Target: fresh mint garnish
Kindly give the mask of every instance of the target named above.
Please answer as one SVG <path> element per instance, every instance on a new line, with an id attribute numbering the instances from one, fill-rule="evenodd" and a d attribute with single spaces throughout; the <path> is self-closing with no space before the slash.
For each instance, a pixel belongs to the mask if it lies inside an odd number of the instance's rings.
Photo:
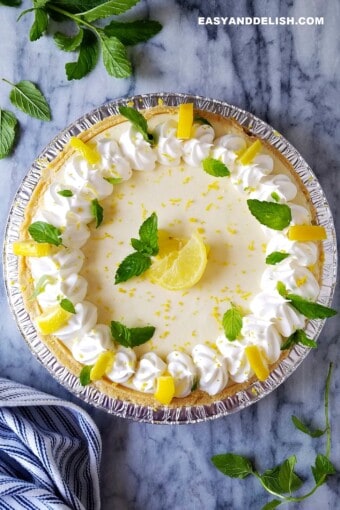
<path id="1" fill-rule="evenodd" d="M 103 208 L 100 204 L 97 199 L 95 199 L 91 201 L 91 212 L 96 222 L 96 228 L 98 228 L 101 224 L 103 220 Z"/>
<path id="2" fill-rule="evenodd" d="M 35 286 L 34 291 L 30 297 L 30 300 L 32 300 L 45 291 L 47 283 L 48 284 L 53 284 L 55 280 L 51 275 L 47 275 L 45 274 L 40 277 Z"/>
<path id="3" fill-rule="evenodd" d="M 115 285 L 126 281 L 135 276 L 138 276 L 145 272 L 151 265 L 151 259 L 149 256 L 139 252 L 135 252 L 127 256 L 120 264 L 116 272 L 115 277 Z"/>
<path id="4" fill-rule="evenodd" d="M 155 143 L 154 142 L 154 138 L 152 134 L 148 133 L 148 129 L 147 122 L 145 118 L 139 111 L 134 108 L 126 106 L 119 106 L 119 113 L 132 123 L 135 130 L 141 133 L 145 141 L 151 144 Z"/>
<path id="5" fill-rule="evenodd" d="M 45 121 L 51 120 L 51 115 L 49 106 L 45 98 L 38 88 L 31 82 L 26 80 L 23 80 L 16 84 L 12 83 L 5 79 L 2 80 L 12 86 L 12 89 L 9 96 L 13 105 L 32 117 Z"/>
<path id="6" fill-rule="evenodd" d="M 114 185 L 121 183 L 123 179 L 120 177 L 104 177 L 105 180 L 110 183 Z"/>
<path id="7" fill-rule="evenodd" d="M 326 449 L 325 454 L 317 453 L 315 460 L 315 465 L 311 466 L 312 471 L 315 483 L 314 487 L 304 494 L 297 496 L 292 493 L 301 488 L 304 483 L 295 471 L 297 459 L 295 455 L 290 456 L 280 464 L 261 473 L 256 470 L 251 460 L 244 456 L 237 455 L 233 453 L 228 453 L 220 455 L 215 455 L 211 460 L 215 467 L 225 475 L 234 478 L 242 479 L 251 475 L 258 479 L 263 488 L 272 496 L 276 497 L 262 507 L 262 510 L 272 510 L 284 503 L 298 503 L 305 500 L 316 492 L 319 487 L 326 482 L 329 476 L 336 473 L 336 469 L 330 460 L 331 444 L 331 430 L 329 416 L 329 397 L 330 383 L 332 371 L 332 363 L 330 363 L 326 381 L 324 405 L 325 413 L 325 430 L 310 431 L 300 420 L 293 416 L 292 418 L 295 426 L 304 433 L 308 433 L 312 437 L 320 437 L 325 431 L 327 436 Z"/>
<path id="8" fill-rule="evenodd" d="M 282 281 L 278 281 L 276 287 L 276 288 L 280 295 L 284 298 L 300 313 L 309 319 L 322 319 L 329 318 L 339 313 L 334 309 L 328 307 L 315 302 L 309 301 L 302 297 L 293 293 L 289 293 L 286 287 Z M 309 347 L 313 347 L 311 344 Z"/>
<path id="9" fill-rule="evenodd" d="M 91 381 L 90 374 L 93 367 L 93 365 L 85 365 L 87 366 L 83 366 L 79 376 L 80 384 L 83 386 L 89 385 Z"/>
<path id="10" fill-rule="evenodd" d="M 12 7 L 16 7 L 21 5 L 21 0 L 0 0 L 0 5 L 2 5 Z"/>
<path id="11" fill-rule="evenodd" d="M 204 125 L 208 125 L 212 127 L 212 125 L 209 121 L 209 120 L 204 117 L 197 115 L 195 115 L 193 120 L 195 124 L 196 123 L 199 123 Z"/>
<path id="12" fill-rule="evenodd" d="M 60 229 L 52 225 L 42 221 L 36 221 L 30 225 L 28 229 L 29 233 L 34 240 L 39 243 L 47 243 L 52 244 L 56 246 L 60 246 L 62 244 L 61 233 Z"/>
<path id="13" fill-rule="evenodd" d="M 223 316 L 222 323 L 224 330 L 226 338 L 230 341 L 234 341 L 239 335 L 241 331 L 242 327 L 242 316 L 238 310 L 234 307 L 231 307 Z"/>
<path id="14" fill-rule="evenodd" d="M 273 192 L 272 191 L 271 196 L 275 202 L 279 202 L 280 201 L 280 197 L 277 192 Z"/>
<path id="15" fill-rule="evenodd" d="M 107 25 L 105 26 L 104 31 L 107 36 L 118 38 L 124 46 L 131 46 L 140 43 L 145 42 L 156 35 L 162 29 L 162 25 L 158 22 L 153 20 L 137 20 L 132 22 L 122 22 L 112 21 Z"/>
<path id="16" fill-rule="evenodd" d="M 290 223 L 292 218 L 291 211 L 290 207 L 285 204 L 280 204 L 272 202 L 262 201 L 255 199 L 248 199 L 247 201 L 248 207 L 252 215 L 262 224 L 272 229 L 277 230 L 282 230 L 287 227 Z"/>
<path id="17" fill-rule="evenodd" d="M 130 76 L 133 70 L 125 47 L 141 42 L 145 42 L 159 32 L 162 27 L 157 21 L 147 20 L 136 20 L 132 22 L 112 21 L 105 25 L 101 20 L 125 13 L 137 4 L 139 0 L 80 1 L 52 0 L 33 1 L 35 6 L 22 12 L 18 19 L 29 12 L 34 12 L 34 20 L 29 35 L 31 42 L 39 39 L 44 33 L 48 33 L 52 21 L 55 28 L 56 23 L 63 23 L 62 30 L 66 20 L 74 25 L 76 35 L 71 37 L 61 32 L 57 32 L 54 39 L 58 47 L 64 51 L 78 51 L 78 57 L 76 62 L 67 63 L 65 67 L 68 79 L 79 79 L 92 71 L 98 60 L 100 49 L 102 50 L 103 62 L 109 75 L 119 78 L 124 78 Z M 18 0 L 13 0 L 13 4 L 19 5 Z M 9 0 L 3 0 L 3 3 L 9 4 Z"/>
<path id="18" fill-rule="evenodd" d="M 275 251 L 277 252 L 273 252 L 267 256 L 265 262 L 270 265 L 275 265 L 290 256 L 288 253 L 279 252 Z"/>
<path id="19" fill-rule="evenodd" d="M 66 311 L 73 314 L 76 314 L 76 310 L 72 302 L 68 299 L 67 298 L 63 298 L 62 300 L 61 298 L 59 305 L 60 303 L 61 308 L 62 308 Z"/>
<path id="20" fill-rule="evenodd" d="M 57 192 L 57 193 L 63 197 L 71 197 L 73 196 L 73 192 L 71 190 L 65 189 L 63 190 L 61 190 Z"/>
<path id="21" fill-rule="evenodd" d="M 146 271 L 151 265 L 151 255 L 157 255 L 159 250 L 158 239 L 158 221 L 156 213 L 152 213 L 143 223 L 139 229 L 139 239 L 133 238 L 130 240 L 132 246 L 136 251 L 128 256 L 120 263 L 115 276 L 115 284 L 116 284 L 126 281 L 134 276 L 138 276 Z"/>
<path id="22" fill-rule="evenodd" d="M 317 343 L 315 341 L 308 338 L 304 330 L 300 329 L 297 329 L 293 334 L 289 336 L 285 342 L 281 345 L 281 350 L 291 349 L 290 348 L 297 344 L 300 344 L 310 348 L 315 348 L 317 347 Z"/>
<path id="23" fill-rule="evenodd" d="M 152 338 L 155 331 L 155 327 L 151 326 L 133 328 L 129 328 L 117 321 L 111 321 L 111 332 L 112 336 L 116 342 L 125 347 L 129 347 L 130 348 L 141 345 L 145 343 Z"/>
<path id="24" fill-rule="evenodd" d="M 16 130 L 18 122 L 14 114 L 9 111 L 0 108 L 0 159 L 4 158 L 10 154 L 14 145 L 16 133 Z"/>
<path id="25" fill-rule="evenodd" d="M 202 164 L 204 171 L 210 175 L 217 177 L 223 177 L 228 176 L 230 175 L 230 171 L 224 163 L 217 159 L 209 157 L 206 158 L 202 160 Z"/>
<path id="26" fill-rule="evenodd" d="M 313 430 L 311 429 L 297 417 L 293 415 L 291 418 L 293 423 L 297 429 L 313 438 L 317 438 L 320 437 L 326 433 L 326 429 L 320 430 L 322 429 L 317 429 Z"/>

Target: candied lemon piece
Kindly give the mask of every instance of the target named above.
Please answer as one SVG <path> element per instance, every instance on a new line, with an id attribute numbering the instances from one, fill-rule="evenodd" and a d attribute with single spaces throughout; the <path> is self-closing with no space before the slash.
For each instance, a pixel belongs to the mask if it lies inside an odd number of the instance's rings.
<path id="1" fill-rule="evenodd" d="M 201 279 L 207 264 L 207 250 L 201 236 L 196 231 L 181 249 L 171 252 L 165 257 L 155 261 L 151 266 L 146 275 L 152 282 L 160 285 L 160 286 L 169 290 L 183 290 L 192 287 Z"/>
<path id="2" fill-rule="evenodd" d="M 56 305 L 45 310 L 41 315 L 36 318 L 36 323 L 38 327 L 40 332 L 44 335 L 52 334 L 54 333 L 67 323 L 69 319 L 72 314 L 64 309 L 59 305 Z"/>
<path id="3" fill-rule="evenodd" d="M 179 107 L 178 126 L 177 133 L 177 138 L 185 139 L 189 139 L 191 137 L 191 133 L 193 122 L 193 103 L 187 103 L 183 104 L 180 104 Z"/>
<path id="4" fill-rule="evenodd" d="M 95 364 L 91 370 L 90 373 L 90 377 L 91 381 L 95 381 L 101 379 L 105 374 L 111 370 L 113 364 L 114 358 L 114 353 L 111 351 L 106 351 L 102 353 L 101 353 L 98 358 Z"/>
<path id="5" fill-rule="evenodd" d="M 20 256 L 43 257 L 49 255 L 53 251 L 53 246 L 47 243 L 38 243 L 34 241 L 26 240 L 28 241 L 18 241 L 13 243 L 12 247 L 14 255 Z"/>
<path id="6" fill-rule="evenodd" d="M 325 228 L 321 226 L 311 225 L 295 225 L 290 227 L 289 226 L 288 235 L 288 239 L 294 241 L 313 241 L 326 240 L 327 236 Z"/>
<path id="7" fill-rule="evenodd" d="M 265 381 L 269 375 L 269 371 L 267 363 L 264 356 L 261 351 L 257 346 L 253 345 L 251 346 L 247 346 L 245 350 L 246 356 L 249 362 L 251 367 L 254 371 L 257 377 L 261 381 Z"/>
<path id="8" fill-rule="evenodd" d="M 156 390 L 154 394 L 155 399 L 159 401 L 162 405 L 169 405 L 174 397 L 175 391 L 175 386 L 173 377 L 169 375 L 164 375 L 166 376 L 161 376 L 157 378 Z"/>
<path id="9" fill-rule="evenodd" d="M 250 164 L 255 157 L 261 149 L 262 148 L 262 144 L 260 140 L 257 140 L 249 146 L 239 157 L 238 160 L 241 164 L 246 165 Z"/>
<path id="10" fill-rule="evenodd" d="M 71 146 L 72 147 L 78 150 L 84 157 L 87 160 L 89 164 L 96 164 L 100 162 L 101 158 L 100 154 L 99 153 L 96 149 L 91 147 L 80 139 L 76 137 L 71 137 L 70 142 L 69 142 Z"/>

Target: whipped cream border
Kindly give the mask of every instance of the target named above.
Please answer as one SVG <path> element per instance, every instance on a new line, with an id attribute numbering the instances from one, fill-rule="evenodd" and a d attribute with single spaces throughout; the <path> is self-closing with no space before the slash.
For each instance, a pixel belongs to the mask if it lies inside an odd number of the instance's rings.
<path id="1" fill-rule="evenodd" d="M 271 186 L 270 177 L 272 169 L 266 156 L 259 155 L 250 165 L 241 165 L 236 162 L 237 154 L 236 156 L 235 135 L 227 135 L 215 141 L 209 134 L 209 126 L 197 126 L 195 136 L 190 140 L 181 144 L 177 144 L 178 148 L 183 147 L 183 158 L 186 163 L 197 167 L 203 158 L 208 156 L 217 157 L 226 163 L 232 172 L 232 181 L 238 189 L 245 189 L 250 198 L 255 198 L 264 199 L 263 193 L 272 194 L 273 190 L 279 194 L 280 202 L 285 203 L 289 201 L 288 205 L 292 205 L 293 220 L 298 219 L 295 222 L 299 223 L 305 214 L 305 221 L 308 221 L 308 216 L 297 205 L 294 212 L 294 208 L 292 193 L 292 186 L 294 183 L 285 176 L 284 183 L 275 184 Z M 219 338 L 216 344 L 219 352 L 202 345 L 201 349 L 194 348 L 195 352 L 192 357 L 194 363 L 195 369 L 199 376 L 199 388 L 211 395 L 219 393 L 227 384 L 229 378 L 237 382 L 241 382 L 250 378 L 252 374 L 242 359 L 234 354 L 226 354 L 226 349 L 222 345 L 223 341 Z M 154 153 L 157 149 L 151 149 L 140 143 L 135 133 L 131 133 L 131 138 L 129 141 L 137 142 L 138 150 L 135 154 L 139 157 L 138 161 L 133 159 L 130 152 L 122 150 L 124 156 L 128 159 L 133 170 L 137 171 L 141 171 L 141 167 L 140 160 L 142 155 L 144 168 L 152 171 L 152 166 L 158 160 Z M 305 319 L 300 317 L 292 319 L 290 312 L 290 304 L 280 302 L 276 303 L 274 298 L 275 306 L 280 306 L 283 317 L 288 324 L 284 328 L 280 325 L 282 331 L 287 332 L 289 328 L 293 332 L 297 325 L 300 327 L 305 324 Z M 166 364 L 164 368 L 158 359 L 154 363 L 149 370 L 158 374 L 164 373 L 166 369 Z M 289 262 L 290 266 L 294 265 L 301 269 L 305 267 L 295 263 L 299 260 L 295 252 L 279 265 Z M 106 192 L 100 185 L 97 191 L 95 184 L 90 183 L 91 192 L 98 192 L 103 198 Z M 239 346 L 240 352 L 244 351 L 245 346 L 254 343 L 254 338 L 248 338 L 248 343 L 241 341 Z M 81 229 L 78 242 L 82 243 L 86 242 L 84 229 Z M 273 317 L 269 317 L 267 313 L 268 330 L 276 326 L 273 323 Z M 154 385 L 146 385 L 147 389 L 137 388 L 141 391 L 154 392 Z M 170 158 L 174 158 L 175 142 L 169 149 Z M 272 244 L 275 239 L 276 232 L 267 232 Z M 262 296 L 264 301 L 276 293 L 270 288 L 271 292 Z M 236 342 L 229 342 L 226 338 L 227 346 L 236 346 Z M 70 216 L 70 225 L 74 227 L 74 217 Z M 174 134 L 169 133 L 162 138 L 170 138 Z M 255 311 L 251 310 L 255 314 L 262 308 L 255 307 Z M 79 195 L 85 191 L 76 187 L 76 191 L 79 191 Z M 72 234 L 68 239 L 74 239 L 74 228 Z M 234 357 L 236 359 L 232 367 L 230 364 Z M 244 367 L 243 374 L 240 375 L 240 368 Z M 296 269 L 296 267 L 289 267 L 287 271 Z M 293 289 L 288 285 L 289 290 L 296 292 L 296 289 Z M 178 374 L 174 375 L 175 381 L 179 378 Z M 161 162 L 164 166 L 164 149 L 163 152 L 163 158 Z M 302 292 L 301 295 L 311 297 Z M 312 289 L 313 295 L 317 292 L 316 291 Z M 138 374 L 139 367 L 134 373 Z M 269 356 L 267 352 L 268 359 L 273 360 Z M 184 150 L 183 144 L 187 145 Z M 55 336 L 58 338 L 58 331 Z M 266 199 L 271 199 L 268 195 Z M 184 395 L 175 395 L 179 397 Z M 35 219 L 43 219 L 38 217 Z M 289 276 L 291 279 L 291 272 Z M 89 329 L 92 331 L 93 327 Z M 207 351 L 209 349 L 213 352 Z"/>

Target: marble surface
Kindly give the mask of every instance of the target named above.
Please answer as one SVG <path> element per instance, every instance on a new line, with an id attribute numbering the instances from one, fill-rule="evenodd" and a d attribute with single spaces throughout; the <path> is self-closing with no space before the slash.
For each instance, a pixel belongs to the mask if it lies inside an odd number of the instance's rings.
<path id="1" fill-rule="evenodd" d="M 336 0 L 259 0 L 255 1 L 207 0 L 143 0 L 131 13 L 131 20 L 141 14 L 157 19 L 165 25 L 162 32 L 149 43 L 135 47 L 131 52 L 135 73 L 132 79 L 116 80 L 106 74 L 101 63 L 85 80 L 67 82 L 63 67 L 70 57 L 56 49 L 51 37 L 45 37 L 34 43 L 28 43 L 27 35 L 31 20 L 29 14 L 16 24 L 18 10 L 0 6 L 1 43 L 0 48 L 0 76 L 13 81 L 28 79 L 37 82 L 51 104 L 54 119 L 46 124 L 17 112 L 21 127 L 20 140 L 12 157 L 0 161 L 0 213 L 3 232 L 12 199 L 27 169 L 38 153 L 60 129 L 94 107 L 117 97 L 152 91 L 190 92 L 228 101 L 252 112 L 270 123 L 290 140 L 312 166 L 322 185 L 337 221 L 339 204 L 340 124 L 340 3 Z M 324 439 L 315 440 L 295 430 L 290 420 L 291 414 L 296 414 L 318 426 L 323 425 L 323 391 L 329 360 L 335 364 L 331 395 L 331 410 L 333 429 L 332 460 L 340 470 L 340 381 L 338 340 L 340 327 L 340 318 L 329 319 L 321 335 L 318 349 L 311 353 L 295 373 L 273 393 L 255 405 L 237 414 L 208 423 L 178 426 L 156 426 L 125 421 L 85 405 L 60 386 L 35 359 L 22 339 L 10 312 L 2 284 L 0 297 L 1 319 L 0 368 L 1 375 L 76 402 L 87 409 L 99 426 L 103 439 L 102 510 L 221 509 L 260 509 L 270 498 L 254 479 L 239 480 L 226 478 L 211 465 L 210 458 L 213 454 L 231 451 L 253 457 L 259 469 L 267 469 L 295 452 L 298 458 L 298 471 L 311 482 L 310 466 L 314 460 L 314 451 L 323 451 Z M 324 16 L 324 26 L 198 26 L 197 16 Z M 339 476 L 334 476 L 306 502 L 288 508 L 333 510 L 339 507 L 340 488 Z M 8 97 L 8 86 L 0 81 L 0 106 L 12 110 Z M 340 310 L 338 291 L 333 304 Z M 30 2 L 24 0 L 23 7 L 30 7 Z"/>

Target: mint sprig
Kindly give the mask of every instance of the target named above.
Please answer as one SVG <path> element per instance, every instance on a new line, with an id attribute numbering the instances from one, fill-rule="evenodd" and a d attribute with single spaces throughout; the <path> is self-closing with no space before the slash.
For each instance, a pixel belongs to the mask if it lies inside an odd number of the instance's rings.
<path id="1" fill-rule="evenodd" d="M 276 251 L 269 254 L 266 258 L 265 262 L 269 265 L 275 265 L 282 261 L 288 257 L 290 256 L 290 254 Z"/>
<path id="2" fill-rule="evenodd" d="M 75 62 L 70 62 L 65 65 L 67 79 L 80 79 L 92 71 L 97 63 L 101 49 L 104 65 L 109 75 L 118 78 L 126 78 L 132 74 L 132 66 L 125 47 L 147 41 L 158 33 L 162 27 L 160 23 L 150 20 L 136 20 L 132 22 L 113 21 L 105 25 L 102 20 L 118 15 L 123 14 L 139 3 L 140 0 L 116 0 L 102 1 L 85 0 L 81 1 L 61 0 L 33 1 L 34 8 L 23 11 L 19 19 L 26 13 L 33 11 L 34 19 L 29 36 L 32 42 L 49 32 L 51 21 L 55 24 L 67 21 L 73 23 L 76 35 L 71 37 L 59 30 L 54 37 L 56 44 L 60 50 L 78 52 L 78 57 Z M 62 31 L 65 26 L 61 25 Z"/>
<path id="3" fill-rule="evenodd" d="M 202 164 L 204 171 L 210 175 L 217 177 L 223 177 L 230 176 L 230 171 L 224 163 L 217 159 L 209 157 L 206 158 L 202 160 Z"/>
<path id="4" fill-rule="evenodd" d="M 68 198 L 73 196 L 73 192 L 71 190 L 65 189 L 63 190 L 61 190 L 57 192 L 57 193 L 63 197 L 67 197 Z"/>
<path id="5" fill-rule="evenodd" d="M 128 255 L 120 264 L 115 275 L 115 284 L 118 284 L 128 280 L 134 276 L 138 276 L 145 272 L 151 265 L 151 255 L 157 255 L 159 250 L 158 239 L 158 221 L 156 213 L 152 213 L 143 223 L 139 229 L 139 239 L 135 238 L 131 238 L 130 242 L 135 251 L 134 253 Z"/>
<path id="6" fill-rule="evenodd" d="M 152 134 L 148 133 L 148 127 L 147 122 L 145 118 L 139 111 L 134 108 L 126 106 L 119 106 L 119 113 L 132 123 L 135 130 L 141 133 L 145 141 L 151 144 L 155 143 L 154 142 L 154 138 Z"/>
<path id="7" fill-rule="evenodd" d="M 69 312 L 69 313 L 76 314 L 76 310 L 73 303 L 68 299 L 66 298 L 64 298 L 60 300 L 60 307 Z"/>
<path id="8" fill-rule="evenodd" d="M 248 199 L 247 201 L 248 207 L 252 215 L 262 224 L 272 229 L 277 230 L 282 230 L 287 227 L 290 223 L 292 219 L 291 210 L 289 206 L 285 204 L 281 204 L 273 202 L 262 201 L 255 199 Z"/>
<path id="9" fill-rule="evenodd" d="M 51 244 L 59 247 L 62 243 L 61 235 L 62 233 L 60 229 L 52 225 L 42 221 L 36 221 L 31 224 L 28 229 L 29 233 L 34 240 L 39 243 L 46 243 Z"/>
<path id="10" fill-rule="evenodd" d="M 280 295 L 284 298 L 300 313 L 306 317 L 310 319 L 322 319 L 329 318 L 336 315 L 338 313 L 336 310 L 318 303 L 310 301 L 298 295 L 291 293 L 289 293 L 284 283 L 278 280 L 276 288 Z"/>
<path id="11" fill-rule="evenodd" d="M 11 152 L 13 148 L 15 140 L 17 127 L 18 122 L 14 114 L 9 111 L 0 108 L 0 159 L 7 157 Z"/>
<path id="12" fill-rule="evenodd" d="M 246 457 L 231 453 L 222 454 L 213 456 L 211 460 L 215 467 L 225 475 L 234 478 L 242 479 L 251 475 L 258 479 L 263 488 L 274 498 L 261 508 L 264 510 L 269 510 L 274 509 L 284 503 L 298 503 L 305 500 L 314 494 L 319 487 L 328 481 L 328 477 L 336 473 L 336 469 L 330 460 L 331 446 L 331 431 L 329 415 L 329 395 L 332 370 L 332 363 L 330 363 L 325 388 L 324 406 L 325 416 L 325 430 L 312 431 L 300 420 L 293 416 L 292 420 L 297 429 L 309 434 L 312 437 L 319 437 L 325 433 L 327 436 L 325 454 L 317 453 L 315 460 L 315 464 L 310 467 L 314 478 L 314 487 L 304 494 L 299 496 L 293 495 L 294 492 L 302 487 L 304 483 L 295 471 L 297 459 L 295 455 L 290 456 L 280 464 L 261 473 L 256 469 L 252 461 Z"/>
<path id="13" fill-rule="evenodd" d="M 286 350 L 292 348 L 294 345 L 299 344 L 303 345 L 310 348 L 315 348 L 317 347 L 317 343 L 315 341 L 308 338 L 304 330 L 301 329 L 297 329 L 293 334 L 289 336 L 285 342 L 281 345 L 281 350 Z"/>
<path id="14" fill-rule="evenodd" d="M 101 224 L 103 220 L 103 208 L 100 204 L 98 200 L 99 199 L 93 199 L 91 202 L 91 213 L 94 218 L 96 222 L 96 228 L 98 228 Z"/>
<path id="15" fill-rule="evenodd" d="M 234 307 L 232 307 L 223 315 L 222 324 L 224 329 L 225 335 L 229 341 L 234 341 L 240 335 L 243 321 L 242 316 L 238 310 Z"/>
<path id="16" fill-rule="evenodd" d="M 156 328 L 152 326 L 129 328 L 123 324 L 117 321 L 111 321 L 111 332 L 112 336 L 116 342 L 125 347 L 132 348 L 143 344 L 150 340 L 154 334 Z"/>

